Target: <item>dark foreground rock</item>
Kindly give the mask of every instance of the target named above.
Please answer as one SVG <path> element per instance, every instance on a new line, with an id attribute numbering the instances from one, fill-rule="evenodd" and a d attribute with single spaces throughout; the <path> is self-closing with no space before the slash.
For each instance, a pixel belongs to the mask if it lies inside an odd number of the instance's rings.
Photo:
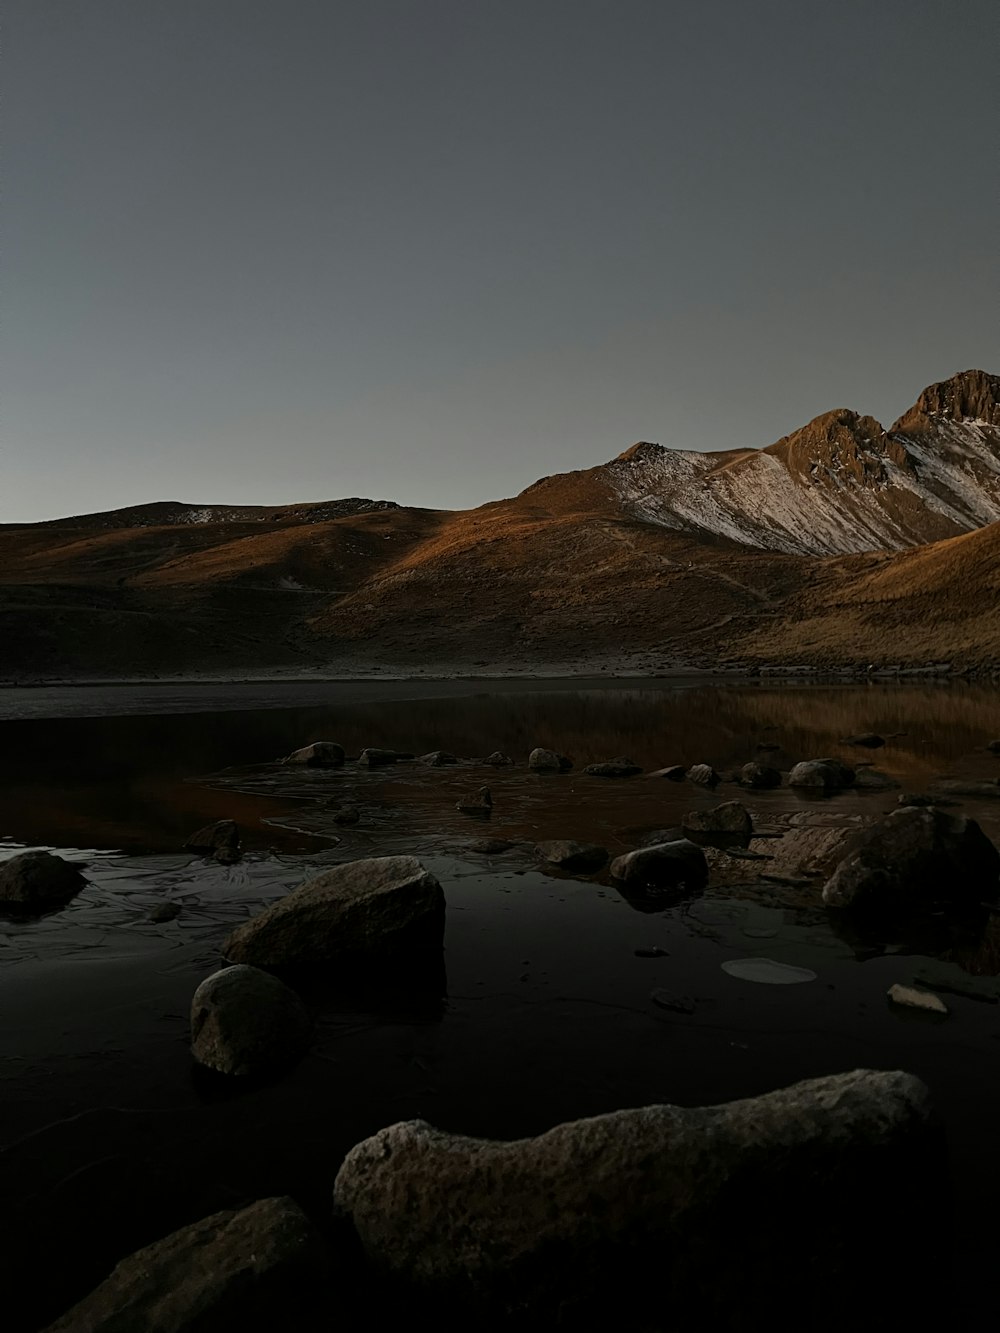
<path id="1" fill-rule="evenodd" d="M 540 859 L 551 865 L 570 872 L 586 873 L 598 870 L 605 865 L 608 859 L 607 849 L 596 845 L 582 843 L 571 840 L 547 840 L 536 845 L 535 850 Z"/>
<path id="2" fill-rule="evenodd" d="M 373 1264 L 417 1295 L 430 1293 L 436 1307 L 494 1318 L 503 1311 L 516 1327 L 549 1328 L 607 1327 L 741 1330 L 773 1327 L 776 1261 L 781 1265 L 780 1302 L 801 1329 L 830 1329 L 854 1307 L 889 1314 L 909 1307 L 897 1264 L 904 1259 L 921 1273 L 919 1300 L 931 1309 L 935 1278 L 947 1283 L 947 1226 L 887 1227 L 882 1206 L 890 1199 L 897 1216 L 909 1216 L 918 1200 L 933 1218 L 945 1171 L 930 1134 L 927 1090 L 919 1080 L 902 1072 L 857 1071 L 809 1081 L 753 1099 L 701 1109 L 656 1104 L 564 1124 L 534 1138 L 502 1143 L 445 1133 L 420 1120 L 391 1125 L 348 1153 L 335 1182 L 335 1203 L 351 1220 Z M 933 1257 L 933 1272 L 919 1266 Z"/>
<path id="3" fill-rule="evenodd" d="M 345 752 L 342 746 L 336 743 L 325 741 L 317 741 L 299 749 L 293 752 L 284 759 L 282 763 L 322 767 L 341 767 L 345 761 Z"/>
<path id="4" fill-rule="evenodd" d="M 298 1206 L 289 1198 L 264 1199 L 238 1211 L 221 1212 L 177 1231 L 122 1260 L 107 1279 L 88 1296 L 48 1328 L 47 1333 L 233 1333 L 287 1325 L 288 1311 L 308 1306 L 324 1279 L 324 1248 L 320 1238 Z"/>
<path id="5" fill-rule="evenodd" d="M 799 762 L 791 770 L 787 784 L 792 787 L 834 792 L 853 785 L 855 778 L 854 770 L 835 759 L 828 758 Z"/>
<path id="6" fill-rule="evenodd" d="M 348 862 L 313 878 L 230 934 L 223 951 L 229 960 L 266 968 L 325 963 L 404 960 L 415 952 L 438 951 L 442 948 L 446 901 L 439 883 L 413 856 L 392 856 Z"/>
<path id="7" fill-rule="evenodd" d="M 222 864 L 231 864 L 240 859 L 240 829 L 234 820 L 221 820 L 200 829 L 192 835 L 185 844 L 185 849 L 200 855 L 212 857 Z"/>
<path id="8" fill-rule="evenodd" d="M 78 866 L 46 851 L 29 851 L 20 854 L 0 865 L 0 902 L 22 909 L 43 909 L 64 904 L 72 899 L 88 882 Z"/>
<path id="9" fill-rule="evenodd" d="M 904 806 L 893 811 L 883 820 L 865 831 L 837 867 L 823 889 L 823 900 L 828 906 L 901 919 L 933 909 L 975 909 L 984 899 L 994 901 L 1000 890 L 1000 854 L 975 820 L 931 807 Z"/>
<path id="10" fill-rule="evenodd" d="M 611 875 L 630 889 L 641 892 L 671 890 L 687 891 L 701 889 L 708 881 L 708 867 L 704 852 L 699 846 L 685 838 L 671 842 L 656 844 L 628 853 L 615 859 L 610 866 Z"/>
<path id="11" fill-rule="evenodd" d="M 221 970 L 204 980 L 195 991 L 191 1006 L 192 1054 L 198 1063 L 219 1073 L 239 1077 L 264 1076 L 294 1062 L 308 1047 L 312 1030 L 310 1015 L 295 991 L 265 971 L 245 965 L 235 965 Z"/>
<path id="12" fill-rule="evenodd" d="M 739 774 L 739 780 L 742 785 L 755 789 L 771 789 L 781 786 L 782 776 L 779 770 L 759 763 L 755 761 L 751 761 L 742 767 Z"/>
<path id="13" fill-rule="evenodd" d="M 592 764 L 584 768 L 584 773 L 588 775 L 609 778 L 621 778 L 635 776 L 642 772 L 642 768 L 627 757 L 619 757 L 608 761 Z"/>

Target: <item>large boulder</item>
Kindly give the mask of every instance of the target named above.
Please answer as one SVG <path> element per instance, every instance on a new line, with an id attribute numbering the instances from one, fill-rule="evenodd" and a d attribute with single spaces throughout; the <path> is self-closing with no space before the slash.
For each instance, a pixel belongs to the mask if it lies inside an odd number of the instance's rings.
<path id="1" fill-rule="evenodd" d="M 684 838 L 675 841 L 651 845 L 620 856 L 611 862 L 611 876 L 630 889 L 640 892 L 670 890 L 686 891 L 701 889 L 708 881 L 708 868 L 704 851 L 692 841 Z"/>
<path id="2" fill-rule="evenodd" d="M 608 761 L 592 764 L 584 768 L 584 773 L 588 775 L 610 778 L 618 778 L 634 776 L 642 773 L 642 768 L 627 757 L 619 757 Z"/>
<path id="3" fill-rule="evenodd" d="M 752 817 L 744 805 L 737 801 L 730 801 L 719 805 L 711 809 L 690 811 L 684 816 L 683 825 L 686 834 L 693 834 L 697 838 L 719 836 L 730 839 L 750 840 L 753 830 Z"/>
<path id="4" fill-rule="evenodd" d="M 46 851 L 28 851 L 19 854 L 0 865 L 0 902 L 27 909 L 44 909 L 65 904 L 84 887 L 86 880 L 78 866 Z"/>
<path id="5" fill-rule="evenodd" d="M 232 932 L 223 948 L 228 960 L 267 968 L 309 964 L 404 959 L 416 952 L 442 949 L 445 914 L 445 898 L 438 880 L 412 856 L 391 856 L 344 863 L 312 879 Z"/>
<path id="6" fill-rule="evenodd" d="M 564 772 L 572 768 L 572 761 L 565 756 L 552 750 L 541 747 L 537 747 L 530 752 L 528 759 L 528 769 L 539 772 Z"/>
<path id="7" fill-rule="evenodd" d="M 350 1150 L 335 1181 L 335 1203 L 350 1219 L 376 1268 L 433 1297 L 442 1309 L 464 1304 L 470 1315 L 504 1312 L 526 1328 L 596 1328 L 627 1307 L 629 1327 L 745 1330 L 772 1327 L 775 1309 L 774 1260 L 781 1258 L 781 1302 L 790 1301 L 800 1327 L 827 1330 L 854 1307 L 888 1313 L 904 1303 L 893 1257 L 914 1264 L 931 1255 L 946 1282 L 947 1248 L 940 1227 L 886 1227 L 882 1203 L 889 1198 L 904 1217 L 920 1200 L 935 1199 L 946 1172 L 930 1149 L 928 1093 L 921 1081 L 903 1072 L 857 1071 L 809 1081 L 748 1100 L 698 1109 L 656 1104 L 559 1125 L 535 1138 L 500 1143 L 443 1132 L 420 1120 L 393 1124 Z"/>
<path id="8" fill-rule="evenodd" d="M 601 869 L 608 861 L 608 853 L 604 847 L 570 840 L 546 840 L 535 845 L 535 851 L 539 858 L 548 864 L 566 871 L 588 873 Z"/>
<path id="9" fill-rule="evenodd" d="M 793 767 L 788 777 L 788 786 L 797 788 L 814 789 L 826 792 L 834 792 L 853 785 L 855 778 L 854 770 L 835 759 L 829 758 L 799 762 Z"/>
<path id="10" fill-rule="evenodd" d="M 240 829 L 234 820 L 221 820 L 195 831 L 185 844 L 185 849 L 201 855 L 212 857 L 222 864 L 231 864 L 240 859 Z"/>
<path id="11" fill-rule="evenodd" d="M 325 741 L 318 741 L 296 750 L 286 757 L 282 762 L 286 764 L 294 764 L 321 767 L 341 767 L 345 761 L 345 752 L 342 746 L 336 743 Z"/>
<path id="12" fill-rule="evenodd" d="M 832 907 L 902 918 L 933 908 L 976 908 L 984 899 L 995 900 L 1000 890 L 1000 854 L 976 821 L 932 807 L 905 806 L 892 811 L 886 818 L 865 831 L 838 865 L 822 890 L 823 902 Z"/>
<path id="13" fill-rule="evenodd" d="M 220 970 L 204 980 L 195 991 L 191 1006 L 192 1055 L 200 1065 L 230 1076 L 250 1076 L 265 1075 L 297 1059 L 308 1047 L 312 1029 L 311 1018 L 298 995 L 281 981 L 256 967 L 235 965 Z"/>
<path id="14" fill-rule="evenodd" d="M 269 1198 L 237 1211 L 220 1212 L 179 1230 L 123 1259 L 104 1282 L 45 1331 L 49 1333 L 188 1333 L 232 1332 L 282 1326 L 290 1308 L 307 1309 L 324 1279 L 324 1244 L 300 1208 L 289 1198 Z"/>
<path id="15" fill-rule="evenodd" d="M 742 767 L 739 774 L 739 780 L 742 785 L 755 789 L 772 789 L 781 785 L 782 779 L 780 770 L 752 761 Z"/>

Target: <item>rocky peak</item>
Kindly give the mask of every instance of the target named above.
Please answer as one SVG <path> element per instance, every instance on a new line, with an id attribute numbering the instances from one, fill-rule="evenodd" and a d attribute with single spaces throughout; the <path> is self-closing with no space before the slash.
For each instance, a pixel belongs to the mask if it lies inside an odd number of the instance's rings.
<path id="1" fill-rule="evenodd" d="M 917 401 L 892 427 L 892 432 L 909 433 L 927 428 L 934 420 L 967 421 L 1000 425 L 1000 377 L 981 370 L 974 369 L 960 372 L 948 379 L 931 385 L 922 392 Z"/>
<path id="2" fill-rule="evenodd" d="M 827 479 L 839 482 L 852 478 L 857 482 L 869 484 L 886 480 L 886 459 L 902 463 L 902 450 L 894 446 L 882 425 L 875 419 L 846 408 L 838 408 L 816 417 L 806 425 L 763 451 L 782 460 L 792 475 L 813 482 Z"/>
<path id="3" fill-rule="evenodd" d="M 662 445 L 645 441 L 640 441 L 625 450 L 617 456 L 617 461 L 636 461 L 660 457 L 665 452 Z"/>

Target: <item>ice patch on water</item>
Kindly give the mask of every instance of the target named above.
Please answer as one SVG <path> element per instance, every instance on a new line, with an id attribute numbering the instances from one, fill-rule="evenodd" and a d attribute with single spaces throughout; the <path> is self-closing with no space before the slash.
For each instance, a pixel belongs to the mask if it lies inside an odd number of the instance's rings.
<path id="1" fill-rule="evenodd" d="M 817 979 L 817 973 L 809 969 L 794 966 L 766 958 L 747 958 L 727 961 L 721 964 L 722 970 L 736 978 L 762 984 L 783 985 L 807 983 Z"/>

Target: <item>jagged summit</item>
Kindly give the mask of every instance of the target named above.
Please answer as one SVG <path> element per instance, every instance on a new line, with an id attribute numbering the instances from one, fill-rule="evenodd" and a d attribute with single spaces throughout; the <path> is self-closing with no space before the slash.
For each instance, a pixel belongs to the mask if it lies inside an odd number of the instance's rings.
<path id="1" fill-rule="evenodd" d="M 1000 426 L 1000 377 L 978 369 L 971 369 L 956 374 L 948 379 L 931 385 L 922 392 L 915 404 L 894 423 L 891 432 L 905 434 L 924 429 L 936 418 L 956 422 L 973 422 L 985 425 Z"/>

